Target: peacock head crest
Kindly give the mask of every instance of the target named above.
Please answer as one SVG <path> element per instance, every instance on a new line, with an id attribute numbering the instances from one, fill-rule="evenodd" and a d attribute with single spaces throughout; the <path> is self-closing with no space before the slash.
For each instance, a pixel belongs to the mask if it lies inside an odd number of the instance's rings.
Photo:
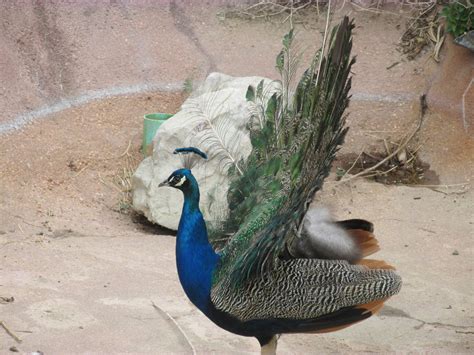
<path id="1" fill-rule="evenodd" d="M 191 173 L 191 168 L 195 166 L 198 161 L 197 157 L 207 160 L 207 155 L 203 152 L 197 148 L 193 147 L 188 147 L 184 148 L 178 148 L 172 153 L 181 155 L 184 168 L 174 171 L 168 178 L 168 179 L 159 184 L 159 187 L 164 186 L 168 186 L 176 188 L 181 190 L 185 190 L 190 185 L 190 181 L 194 180 Z"/>
<path id="2" fill-rule="evenodd" d="M 204 152 L 203 152 L 197 148 L 193 147 L 187 147 L 183 148 L 176 148 L 173 153 L 174 154 L 179 154 L 184 168 L 190 170 L 199 162 L 201 161 L 201 158 L 207 161 L 208 157 Z"/>

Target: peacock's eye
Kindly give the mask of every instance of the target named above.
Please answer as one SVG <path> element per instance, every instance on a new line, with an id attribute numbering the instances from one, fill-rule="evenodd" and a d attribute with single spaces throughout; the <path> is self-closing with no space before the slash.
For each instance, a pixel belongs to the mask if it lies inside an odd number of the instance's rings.
<path id="1" fill-rule="evenodd" d="M 169 183 L 171 186 L 175 186 L 177 187 L 181 186 L 185 183 L 186 179 L 187 178 L 183 175 L 174 175 L 169 179 Z"/>

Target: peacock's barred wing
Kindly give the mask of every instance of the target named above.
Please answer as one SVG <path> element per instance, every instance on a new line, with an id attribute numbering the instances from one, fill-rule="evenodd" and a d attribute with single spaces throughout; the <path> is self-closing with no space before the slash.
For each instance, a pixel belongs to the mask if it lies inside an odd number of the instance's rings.
<path id="1" fill-rule="evenodd" d="M 342 260 L 300 259 L 284 260 L 270 271 L 237 288 L 233 284 L 231 278 L 224 278 L 212 289 L 211 298 L 214 305 L 217 309 L 227 312 L 241 321 L 249 321 L 255 319 L 314 319 L 339 310 L 343 308 L 366 304 L 375 300 L 383 300 L 398 292 L 401 286 L 401 278 L 391 270 L 369 269 L 361 265 L 352 265 Z"/>
<path id="2" fill-rule="evenodd" d="M 321 188 L 324 179 L 329 173 L 335 154 L 343 140 L 346 132 L 344 111 L 348 105 L 351 82 L 350 69 L 355 60 L 351 55 L 353 22 L 346 17 L 334 28 L 320 51 L 316 53 L 310 65 L 300 80 L 291 99 L 288 81 L 298 56 L 292 54 L 293 38 L 292 30 L 283 40 L 283 49 L 277 58 L 277 68 L 282 75 L 282 91 L 272 96 L 261 111 L 264 117 L 257 122 L 258 129 L 251 130 L 252 153 L 243 167 L 243 174 L 236 177 L 231 184 L 228 196 L 230 208 L 229 218 L 225 225 L 226 233 L 235 233 L 222 252 L 221 266 L 215 276 L 215 282 L 230 275 L 233 284 L 244 282 L 261 274 L 265 271 L 276 267 L 285 245 L 298 235 L 305 214 L 317 190 Z M 260 85 L 255 89 L 250 87 L 246 97 L 253 101 L 262 91 Z"/>

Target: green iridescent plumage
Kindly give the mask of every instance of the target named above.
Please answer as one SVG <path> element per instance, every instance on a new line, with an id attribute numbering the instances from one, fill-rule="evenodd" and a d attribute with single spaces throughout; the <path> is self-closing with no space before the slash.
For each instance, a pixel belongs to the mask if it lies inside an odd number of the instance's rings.
<path id="1" fill-rule="evenodd" d="M 276 66 L 282 77 L 281 91 L 272 95 L 269 100 L 261 105 L 264 89 L 263 81 L 256 87 L 248 87 L 247 100 L 254 104 L 255 113 L 250 123 L 250 134 L 253 150 L 246 162 L 241 162 L 242 175 L 234 173 L 228 196 L 230 211 L 228 220 L 224 224 L 225 234 L 235 233 L 223 251 L 222 270 L 217 272 L 216 279 L 228 272 L 235 283 L 244 282 L 278 263 L 279 256 L 283 251 L 287 242 L 296 237 L 306 211 L 316 191 L 321 188 L 324 178 L 328 175 L 334 156 L 346 133 L 344 112 L 349 102 L 348 93 L 351 85 L 350 70 L 354 60 L 350 55 L 352 45 L 351 32 L 353 25 L 346 17 L 339 26 L 335 27 L 327 40 L 327 46 L 317 52 L 291 94 L 291 79 L 301 55 L 294 53 L 294 34 L 292 30 L 283 38 L 283 49 L 277 57 Z"/>

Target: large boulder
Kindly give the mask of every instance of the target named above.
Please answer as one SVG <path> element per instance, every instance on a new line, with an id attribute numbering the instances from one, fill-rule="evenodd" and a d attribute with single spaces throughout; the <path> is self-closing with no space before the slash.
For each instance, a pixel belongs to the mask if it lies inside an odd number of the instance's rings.
<path id="1" fill-rule="evenodd" d="M 260 81 L 264 80 L 266 88 L 266 96 L 269 97 L 273 92 L 277 84 L 268 79 L 257 77 L 233 77 L 218 73 L 212 73 L 188 100 L 183 103 L 181 110 L 160 127 L 153 141 L 153 154 L 142 161 L 132 179 L 133 191 L 133 206 L 151 221 L 171 229 L 177 229 L 183 201 L 182 192 L 165 186 L 158 188 L 158 184 L 166 179 L 174 170 L 184 167 L 181 158 L 173 153 L 175 148 L 187 146 L 195 146 L 209 154 L 209 160 L 197 164 L 192 170 L 199 184 L 201 193 L 201 209 L 207 222 L 212 223 L 225 217 L 228 210 L 226 195 L 229 185 L 227 170 L 232 164 L 232 160 L 237 161 L 247 158 L 251 151 L 251 145 L 248 133 L 249 105 L 246 99 L 246 93 L 249 85 L 257 86 Z M 229 147 L 222 149 L 221 143 Z"/>

